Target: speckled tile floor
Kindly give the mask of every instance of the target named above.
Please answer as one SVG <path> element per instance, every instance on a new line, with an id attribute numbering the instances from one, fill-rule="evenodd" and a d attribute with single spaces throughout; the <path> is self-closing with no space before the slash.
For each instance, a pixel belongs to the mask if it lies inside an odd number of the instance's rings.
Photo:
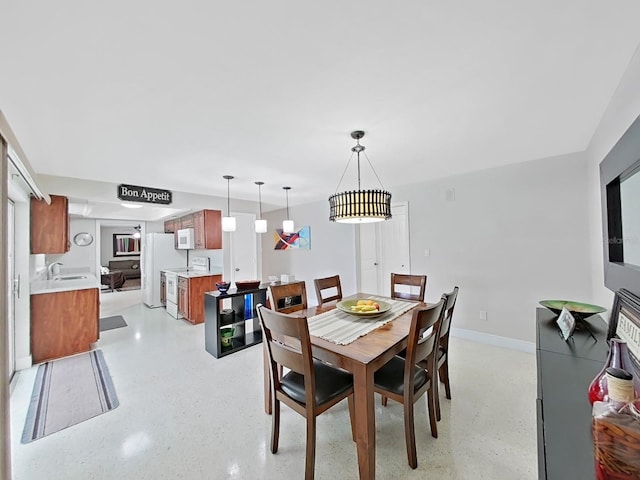
<path id="1" fill-rule="evenodd" d="M 114 410 L 25 445 L 20 441 L 37 367 L 20 372 L 11 400 L 12 452 L 15 480 L 125 479 L 303 479 L 304 468 L 305 420 L 283 405 L 279 452 L 275 456 L 269 451 L 270 419 L 262 410 L 262 349 L 258 345 L 218 360 L 204 351 L 204 325 L 195 326 L 168 316 L 164 309 L 149 309 L 140 303 L 140 291 L 109 294 L 102 299 L 102 317 L 122 313 L 129 326 L 104 332 L 95 347 L 103 350 L 121 405 Z M 439 439 L 431 438 L 425 399 L 416 403 L 417 470 L 411 470 L 406 461 L 402 407 L 390 401 L 388 407 L 376 406 L 376 465 L 378 479 L 413 479 L 524 480 L 537 478 L 536 416 L 535 412 L 536 380 L 534 355 L 451 338 L 452 401 L 447 401 L 441 388 L 442 421 L 438 423 Z M 346 400 L 317 418 L 316 479 L 341 480 L 358 479 L 356 447 L 351 440 Z"/>

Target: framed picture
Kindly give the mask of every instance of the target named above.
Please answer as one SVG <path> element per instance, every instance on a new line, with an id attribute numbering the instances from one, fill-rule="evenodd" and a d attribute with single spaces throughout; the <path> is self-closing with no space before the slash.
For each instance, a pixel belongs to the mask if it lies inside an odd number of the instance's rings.
<path id="1" fill-rule="evenodd" d="M 563 338 L 566 341 L 572 336 L 575 330 L 576 324 L 576 320 L 566 307 L 563 308 L 556 322 L 560 328 Z"/>
<path id="2" fill-rule="evenodd" d="M 136 256 L 140 256 L 140 238 L 136 238 L 133 234 L 113 234 L 113 257 Z"/>
<path id="3" fill-rule="evenodd" d="M 295 249 L 310 250 L 310 226 L 305 226 L 292 233 L 284 233 L 282 229 L 276 229 L 274 232 L 274 250 L 288 250 Z"/>
<path id="4" fill-rule="evenodd" d="M 625 289 L 621 289 L 616 293 L 609 323 L 609 327 L 607 339 L 611 338 L 615 336 L 625 341 L 627 345 L 631 359 L 637 369 L 640 369 L 640 299 L 632 293 Z"/>

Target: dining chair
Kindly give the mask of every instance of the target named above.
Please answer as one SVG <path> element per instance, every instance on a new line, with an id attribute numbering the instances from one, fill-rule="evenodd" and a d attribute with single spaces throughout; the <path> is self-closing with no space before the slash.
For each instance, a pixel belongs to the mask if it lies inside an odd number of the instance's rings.
<path id="1" fill-rule="evenodd" d="M 342 292 L 340 279 L 339 275 L 313 280 L 315 287 L 318 304 L 321 305 L 328 302 L 336 300 L 342 300 Z M 323 291 L 329 291 L 326 297 L 322 296 Z"/>
<path id="2" fill-rule="evenodd" d="M 418 301 L 424 301 L 426 287 L 427 277 L 426 275 L 412 275 L 391 273 L 391 297 L 397 299 L 402 299 Z M 401 285 L 409 287 L 409 292 L 404 291 L 400 291 L 395 288 L 399 285 Z M 416 294 L 411 292 L 412 287 L 419 287 L 419 293 Z"/>
<path id="3" fill-rule="evenodd" d="M 451 398 L 448 355 L 450 327 L 453 314 L 458 294 L 459 287 L 455 286 L 452 292 L 445 293 L 440 297 L 444 304 L 444 312 L 439 334 L 438 349 L 436 357 L 436 365 L 440 380 L 444 384 L 446 398 L 450 400 Z M 441 417 L 438 388 L 438 382 L 434 381 L 434 394 L 437 420 L 439 421 Z M 428 368 L 428 365 L 424 364 L 422 365 Z"/>
<path id="4" fill-rule="evenodd" d="M 281 313 L 291 313 L 297 311 L 302 310 L 307 308 L 307 299 L 305 281 L 299 281 L 286 284 L 276 285 L 270 285 L 268 288 L 268 298 L 270 307 L 274 310 Z"/>
<path id="5" fill-rule="evenodd" d="M 275 454 L 278 450 L 280 413 L 280 402 L 284 403 L 301 415 L 306 418 L 306 447 L 305 480 L 312 480 L 314 476 L 316 431 L 316 417 L 347 397 L 352 430 L 352 438 L 355 442 L 354 420 L 353 379 L 352 374 L 315 360 L 312 356 L 312 350 L 306 317 L 284 314 L 269 309 L 259 304 L 257 310 L 268 353 L 272 407 L 272 419 L 271 452 Z M 282 376 L 278 375 L 278 367 L 287 367 L 290 371 Z"/>
<path id="6" fill-rule="evenodd" d="M 428 407 L 432 436 L 437 438 L 437 425 L 435 413 L 435 400 L 433 395 L 434 391 L 432 387 L 436 365 L 436 356 L 439 334 L 439 330 L 444 310 L 444 301 L 442 299 L 436 304 L 414 310 L 407 342 L 406 358 L 396 356 L 374 373 L 374 391 L 382 395 L 403 404 L 404 414 L 405 440 L 409 465 L 414 469 L 417 468 L 417 459 L 415 437 L 414 414 L 414 403 L 427 392 Z M 417 362 L 426 362 L 429 366 L 429 370 L 418 366 Z M 433 327 L 429 335 L 425 336 L 425 331 Z"/>

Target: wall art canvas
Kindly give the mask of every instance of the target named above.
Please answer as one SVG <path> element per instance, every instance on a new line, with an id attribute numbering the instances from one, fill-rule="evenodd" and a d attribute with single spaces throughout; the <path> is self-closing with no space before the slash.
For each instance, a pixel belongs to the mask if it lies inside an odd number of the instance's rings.
<path id="1" fill-rule="evenodd" d="M 278 250 L 299 249 L 310 250 L 310 226 L 305 226 L 292 233 L 284 233 L 281 228 L 274 231 L 274 249 Z"/>

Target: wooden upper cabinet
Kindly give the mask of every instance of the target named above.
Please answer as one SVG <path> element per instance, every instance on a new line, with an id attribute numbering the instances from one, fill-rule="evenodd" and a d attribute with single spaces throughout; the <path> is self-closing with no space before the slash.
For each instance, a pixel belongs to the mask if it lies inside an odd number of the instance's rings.
<path id="1" fill-rule="evenodd" d="M 202 210 L 193 214 L 195 249 L 222 249 L 221 212 L 217 210 Z"/>
<path id="2" fill-rule="evenodd" d="M 194 226 L 194 221 L 193 214 L 189 214 L 180 218 L 180 229 L 193 228 Z"/>
<path id="3" fill-rule="evenodd" d="M 164 223 L 164 233 L 175 233 L 177 229 L 175 226 L 176 222 L 180 220 L 176 219 L 169 219 L 171 220 L 166 220 Z"/>
<path id="4" fill-rule="evenodd" d="M 58 254 L 67 253 L 70 249 L 69 221 L 68 206 L 68 197 L 51 195 L 51 205 L 47 204 L 44 200 L 38 200 L 32 197 L 31 202 L 30 228 L 31 232 L 31 254 Z"/>

